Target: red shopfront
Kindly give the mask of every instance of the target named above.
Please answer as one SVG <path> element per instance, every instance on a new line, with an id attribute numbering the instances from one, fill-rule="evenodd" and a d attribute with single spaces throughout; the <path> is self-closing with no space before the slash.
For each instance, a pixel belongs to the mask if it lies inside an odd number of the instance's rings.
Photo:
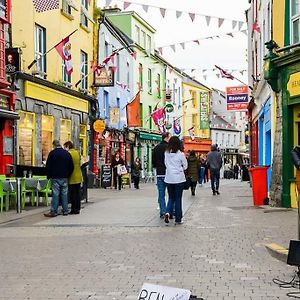
<path id="1" fill-rule="evenodd" d="M 196 155 L 207 154 L 211 149 L 212 142 L 210 139 L 206 139 L 196 138 L 193 140 L 189 137 L 184 137 L 183 140 L 184 146 L 184 150 L 185 154 L 189 151 L 194 150 L 196 153 Z"/>
<path id="2" fill-rule="evenodd" d="M 251 134 L 251 165 L 258 165 L 258 121 L 256 120 L 252 123 Z"/>

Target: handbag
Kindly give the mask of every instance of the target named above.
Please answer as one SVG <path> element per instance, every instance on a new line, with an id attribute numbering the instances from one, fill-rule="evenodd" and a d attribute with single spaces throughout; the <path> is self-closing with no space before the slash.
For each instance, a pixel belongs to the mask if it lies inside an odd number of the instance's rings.
<path id="1" fill-rule="evenodd" d="M 125 166 L 123 165 L 119 165 L 117 168 L 117 172 L 119 176 L 127 174 L 128 172 Z"/>

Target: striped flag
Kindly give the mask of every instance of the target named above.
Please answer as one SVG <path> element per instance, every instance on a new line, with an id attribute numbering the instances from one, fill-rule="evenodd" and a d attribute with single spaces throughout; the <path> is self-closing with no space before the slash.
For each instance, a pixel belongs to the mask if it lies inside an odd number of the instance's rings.
<path id="1" fill-rule="evenodd" d="M 59 0 L 33 0 L 33 2 L 36 12 L 40 13 L 46 11 L 55 9 L 59 9 Z"/>
<path id="2" fill-rule="evenodd" d="M 224 78 L 231 79 L 231 80 L 235 79 L 235 77 L 223 69 L 216 65 L 215 66 L 220 72 L 221 77 Z"/>

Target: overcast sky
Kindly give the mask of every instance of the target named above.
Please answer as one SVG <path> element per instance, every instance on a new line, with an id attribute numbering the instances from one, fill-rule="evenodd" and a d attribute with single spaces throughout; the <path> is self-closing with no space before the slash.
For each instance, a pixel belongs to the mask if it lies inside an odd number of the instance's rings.
<path id="1" fill-rule="evenodd" d="M 169 45 L 216 35 L 221 37 L 207 40 L 200 40 L 200 46 L 194 42 L 186 44 L 185 51 L 180 45 L 176 45 L 176 53 L 169 47 L 163 48 L 163 57 L 176 67 L 181 68 L 197 69 L 192 74 L 189 70 L 185 71 L 207 86 L 225 90 L 225 86 L 231 86 L 240 85 L 239 82 L 226 79 L 218 79 L 215 72 L 210 71 L 202 72 L 198 70 L 213 69 L 215 64 L 225 69 L 235 69 L 242 70 L 247 69 L 247 36 L 242 33 L 234 33 L 234 38 L 225 34 L 238 31 L 238 28 L 232 29 L 232 22 L 226 19 L 222 26 L 218 29 L 218 19 L 212 18 L 210 22 L 210 26 L 207 26 L 205 18 L 196 15 L 194 23 L 186 12 L 180 18 L 176 19 L 176 10 L 234 20 L 245 21 L 245 11 L 249 6 L 248 0 L 131 0 L 134 2 L 166 8 L 175 9 L 172 11 L 167 9 L 165 18 L 162 17 L 159 9 L 150 7 L 147 14 L 140 5 L 131 4 L 127 10 L 134 10 L 157 30 L 155 43 L 157 48 L 161 46 Z M 242 74 L 238 72 L 232 74 L 244 82 L 247 82 L 247 73 Z M 123 1 L 116 0 L 112 0 L 111 5 L 117 4 L 120 8 L 123 8 Z M 98 0 L 98 6 L 103 7 L 107 1 L 104 0 Z M 241 29 L 247 29 L 246 24 Z M 207 76 L 205 81 L 203 74 Z"/>

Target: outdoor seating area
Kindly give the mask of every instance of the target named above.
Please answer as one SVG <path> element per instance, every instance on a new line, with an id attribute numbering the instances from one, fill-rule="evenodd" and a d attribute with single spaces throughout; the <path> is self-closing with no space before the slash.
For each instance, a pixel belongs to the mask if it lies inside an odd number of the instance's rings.
<path id="1" fill-rule="evenodd" d="M 51 181 L 45 176 L 34 176 L 30 178 L 20 178 L 21 207 L 24 209 L 26 205 L 36 206 L 43 205 L 47 206 L 51 203 L 49 201 L 49 197 L 51 194 Z M 0 214 L 4 211 L 8 211 L 10 209 L 16 209 L 17 203 L 17 177 L 7 177 L 3 175 L 0 175 Z"/>

